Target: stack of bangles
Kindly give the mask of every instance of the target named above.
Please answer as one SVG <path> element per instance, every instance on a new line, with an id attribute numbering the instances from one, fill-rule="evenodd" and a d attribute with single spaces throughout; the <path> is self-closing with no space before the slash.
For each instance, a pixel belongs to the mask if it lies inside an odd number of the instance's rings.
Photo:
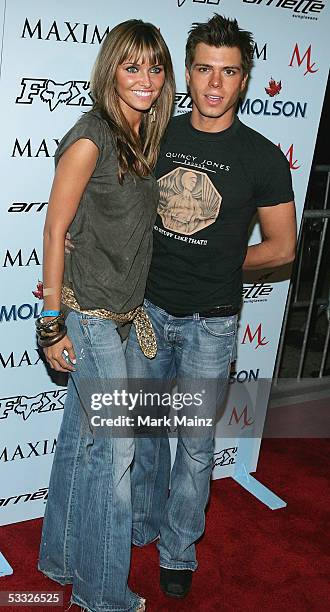
<path id="1" fill-rule="evenodd" d="M 65 324 L 64 314 L 59 311 L 43 311 L 40 316 L 36 321 L 36 332 L 38 340 L 38 345 L 43 348 L 52 346 L 61 340 L 67 333 L 67 328 Z M 44 319 L 50 316 L 54 318 L 47 320 Z"/>

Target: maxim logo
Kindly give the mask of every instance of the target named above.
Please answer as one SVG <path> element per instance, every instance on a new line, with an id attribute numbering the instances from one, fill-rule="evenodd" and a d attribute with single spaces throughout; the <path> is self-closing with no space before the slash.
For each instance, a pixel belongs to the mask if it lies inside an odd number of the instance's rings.
<path id="1" fill-rule="evenodd" d="M 304 61 L 304 67 L 305 68 L 304 77 L 308 74 L 312 74 L 318 71 L 320 69 L 318 68 L 313 69 L 316 64 L 315 62 L 312 62 L 311 55 L 312 51 L 311 50 L 311 44 L 305 52 L 303 56 L 302 54 L 301 56 L 298 44 L 296 44 L 294 48 L 293 54 L 290 61 L 289 66 L 294 68 L 296 67 L 300 68 Z"/>
<path id="2" fill-rule="evenodd" d="M 264 44 L 262 48 L 259 48 L 258 43 L 255 42 L 254 45 L 253 54 L 253 58 L 255 59 L 267 60 L 267 43 Z"/>
<path id="3" fill-rule="evenodd" d="M 53 157 L 60 141 L 59 139 L 53 139 L 50 142 L 43 138 L 42 141 L 37 143 L 33 143 L 30 138 L 25 142 L 20 142 L 16 137 L 11 157 L 26 157 L 31 158 L 48 157 L 46 158 Z"/>
<path id="4" fill-rule="evenodd" d="M 5 507 L 11 501 L 14 505 L 22 501 L 24 502 L 42 500 L 46 502 L 48 495 L 48 488 L 41 488 L 35 492 L 17 495 L 15 496 L 11 496 L 7 498 L 0 498 L 0 507 Z"/>
<path id="5" fill-rule="evenodd" d="M 3 461 L 5 463 L 14 461 L 17 459 L 29 459 L 32 457 L 38 457 L 54 453 L 56 445 L 56 440 L 55 438 L 52 440 L 40 440 L 36 442 L 26 442 L 26 443 L 17 445 L 15 449 L 11 449 L 6 446 L 0 449 L 0 461 Z"/>
<path id="6" fill-rule="evenodd" d="M 16 266 L 21 267 L 26 267 L 32 265 L 41 266 L 40 259 L 35 248 L 31 252 L 23 253 L 21 249 L 13 253 L 7 249 L 4 256 L 2 267 L 12 267 Z"/>
<path id="7" fill-rule="evenodd" d="M 325 5 L 323 2 L 312 0 L 243 0 L 245 4 L 261 5 L 265 7 L 269 7 L 287 9 L 292 11 L 292 16 L 298 18 L 302 19 L 317 20 L 319 16 L 316 16 L 324 9 Z"/>
<path id="8" fill-rule="evenodd" d="M 41 358 L 37 348 L 30 354 L 27 349 L 21 354 L 16 354 L 12 351 L 8 354 L 0 353 L 0 367 L 6 369 L 7 367 L 14 368 L 24 366 L 33 366 L 38 365 L 41 360 Z M 1 416 L 1 412 L 2 400 L 0 402 L 0 418 L 6 418 L 6 416 Z M 17 399 L 17 397 L 13 398 L 6 398 L 9 400 Z M 13 407 L 13 405 L 7 409 L 11 410 Z"/>
<path id="9" fill-rule="evenodd" d="M 262 327 L 261 322 L 257 327 L 255 332 L 253 333 L 249 324 L 247 324 L 241 344 L 246 344 L 247 342 L 255 345 L 254 348 L 257 349 L 260 347 L 262 347 L 266 346 L 269 342 L 266 338 L 266 337 L 262 335 Z"/>
<path id="10" fill-rule="evenodd" d="M 42 392 L 35 396 L 15 396 L 0 399 L 0 419 L 4 419 L 8 418 L 9 414 L 15 414 L 21 416 L 24 422 L 34 413 L 48 413 L 55 410 L 60 410 L 64 408 L 64 405 L 67 389 L 62 389 L 45 392 Z"/>
<path id="11" fill-rule="evenodd" d="M 101 44 L 109 32 L 109 27 L 102 29 L 97 25 L 75 22 L 75 23 L 66 21 L 62 23 L 54 21 L 47 24 L 40 19 L 37 21 L 33 21 L 26 18 L 23 27 L 21 38 L 35 38 L 40 40 L 64 42 L 69 42 L 87 44 Z"/>
<path id="12" fill-rule="evenodd" d="M 9 322 L 7 321 L 27 320 L 31 318 L 38 318 L 40 315 L 41 307 L 40 303 L 35 303 L 34 305 L 28 304 L 23 304 L 19 306 L 14 305 L 8 306 L 0 306 L 0 324 L 4 321 Z"/>
<path id="13" fill-rule="evenodd" d="M 22 86 L 20 94 L 16 99 L 16 104 L 32 104 L 37 97 L 43 102 L 49 105 L 50 111 L 54 111 L 58 105 L 63 104 L 70 106 L 74 106 L 91 107 L 93 103 L 89 88 L 89 81 L 69 81 L 62 83 L 57 83 L 51 79 L 43 78 L 22 78 L 21 83 Z"/>
<path id="14" fill-rule="evenodd" d="M 294 149 L 294 145 L 292 143 L 286 152 L 285 151 L 285 156 L 286 156 L 289 162 L 291 171 L 292 170 L 296 170 L 300 168 L 301 166 L 302 165 L 298 165 L 298 161 L 299 160 L 295 159 Z M 278 146 L 281 150 L 281 143 L 279 143 Z"/>
<path id="15" fill-rule="evenodd" d="M 45 206 L 47 206 L 48 202 L 44 202 L 16 202 L 12 203 L 8 209 L 8 213 L 27 213 L 32 211 L 37 213 L 42 211 Z"/>

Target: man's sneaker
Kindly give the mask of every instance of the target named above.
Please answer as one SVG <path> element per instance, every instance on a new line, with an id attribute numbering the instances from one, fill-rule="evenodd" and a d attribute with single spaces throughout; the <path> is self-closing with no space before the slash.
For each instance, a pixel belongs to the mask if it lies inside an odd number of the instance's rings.
<path id="1" fill-rule="evenodd" d="M 192 577 L 193 571 L 189 570 L 181 570 L 169 569 L 160 567 L 160 586 L 163 592 L 167 595 L 171 597 L 177 598 L 181 598 L 185 597 L 188 593 L 190 589 L 192 581 Z"/>

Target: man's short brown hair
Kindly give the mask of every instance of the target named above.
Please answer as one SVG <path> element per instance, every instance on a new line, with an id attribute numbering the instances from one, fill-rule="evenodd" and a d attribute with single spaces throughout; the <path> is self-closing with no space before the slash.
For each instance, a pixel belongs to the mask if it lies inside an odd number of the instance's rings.
<path id="1" fill-rule="evenodd" d="M 194 58 L 197 44 L 204 43 L 209 46 L 222 47 L 238 47 L 241 53 L 243 74 L 248 75 L 252 67 L 253 61 L 254 41 L 251 32 L 245 31 L 240 29 L 236 19 L 229 19 L 215 13 L 206 23 L 193 23 L 192 27 L 190 30 L 186 45 L 186 67 L 190 71 Z"/>

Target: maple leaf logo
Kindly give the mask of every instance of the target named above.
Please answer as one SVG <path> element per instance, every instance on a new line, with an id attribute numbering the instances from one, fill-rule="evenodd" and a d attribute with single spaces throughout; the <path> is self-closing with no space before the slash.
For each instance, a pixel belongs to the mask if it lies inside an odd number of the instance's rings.
<path id="1" fill-rule="evenodd" d="M 271 77 L 270 81 L 269 82 L 269 87 L 265 88 L 266 93 L 271 97 L 273 97 L 279 94 L 282 88 L 282 86 L 281 81 L 277 82 Z"/>
<path id="2" fill-rule="evenodd" d="M 32 291 L 33 295 L 37 298 L 39 299 L 43 299 L 43 283 L 42 281 L 38 281 L 36 290 Z"/>

